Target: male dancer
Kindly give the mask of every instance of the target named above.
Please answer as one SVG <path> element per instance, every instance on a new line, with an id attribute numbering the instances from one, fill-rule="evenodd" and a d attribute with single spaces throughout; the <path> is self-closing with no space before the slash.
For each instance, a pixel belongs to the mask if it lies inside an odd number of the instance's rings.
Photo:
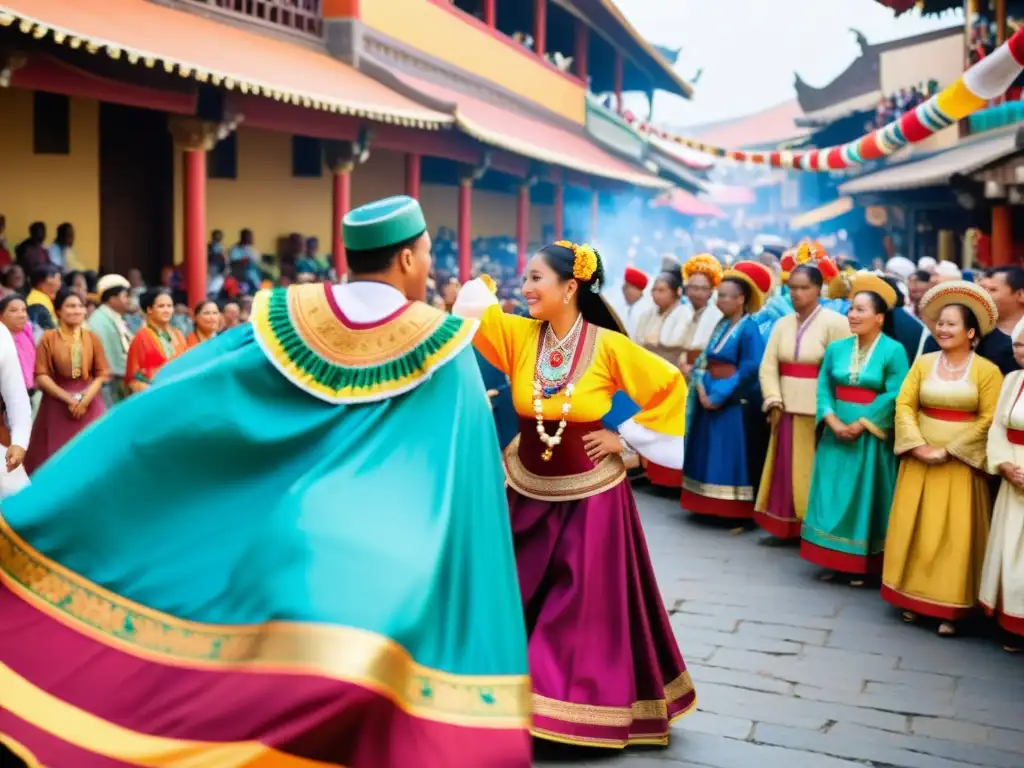
<path id="1" fill-rule="evenodd" d="M 352 210 L 343 224 L 351 280 L 345 286 L 303 285 L 257 295 L 250 323 L 226 333 L 165 366 L 152 388 L 120 405 L 42 467 L 32 486 L 2 503 L 0 525 L 0 741 L 29 764 L 86 768 L 115 765 L 309 768 L 340 765 L 349 768 L 528 768 L 530 699 L 525 637 L 495 429 L 470 341 L 476 326 L 423 304 L 431 258 L 426 224 L 417 201 L 399 196 Z"/>

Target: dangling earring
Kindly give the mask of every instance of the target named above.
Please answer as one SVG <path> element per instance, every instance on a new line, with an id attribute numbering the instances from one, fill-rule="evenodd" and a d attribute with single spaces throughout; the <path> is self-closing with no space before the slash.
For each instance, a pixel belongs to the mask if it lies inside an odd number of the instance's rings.
<path id="1" fill-rule="evenodd" d="M 564 304 L 566 305 L 570 304 L 571 296 L 567 294 L 567 295 L 564 296 L 563 301 Z"/>

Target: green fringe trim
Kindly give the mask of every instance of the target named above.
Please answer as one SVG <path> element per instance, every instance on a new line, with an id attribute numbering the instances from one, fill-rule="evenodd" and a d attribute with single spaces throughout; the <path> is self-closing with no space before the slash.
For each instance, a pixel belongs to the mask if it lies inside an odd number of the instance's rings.
<path id="1" fill-rule="evenodd" d="M 324 359 L 307 344 L 296 330 L 290 318 L 287 289 L 279 288 L 272 291 L 267 303 L 267 317 L 270 330 L 291 363 L 304 375 L 334 392 L 353 391 L 374 392 L 387 383 L 423 377 L 428 371 L 427 360 L 453 341 L 466 321 L 449 315 L 429 337 L 401 356 L 389 362 L 365 367 L 347 367 Z"/>

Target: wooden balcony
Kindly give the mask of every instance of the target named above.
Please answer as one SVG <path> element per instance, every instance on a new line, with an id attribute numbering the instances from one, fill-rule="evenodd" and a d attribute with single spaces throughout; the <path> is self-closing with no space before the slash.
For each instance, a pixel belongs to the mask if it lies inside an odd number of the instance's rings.
<path id="1" fill-rule="evenodd" d="M 321 6 L 321 0 L 177 0 L 181 5 L 202 8 L 218 14 L 236 18 L 262 26 L 272 30 L 288 32 L 306 37 L 318 39 L 322 37 L 323 29 Z"/>

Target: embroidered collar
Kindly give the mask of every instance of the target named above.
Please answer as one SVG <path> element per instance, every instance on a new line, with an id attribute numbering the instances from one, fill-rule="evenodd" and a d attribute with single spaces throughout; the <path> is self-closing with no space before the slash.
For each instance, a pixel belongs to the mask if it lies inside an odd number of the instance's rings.
<path id="1" fill-rule="evenodd" d="M 251 320 L 257 341 L 269 360 L 294 384 L 315 397 L 330 403 L 359 403 L 385 400 L 411 390 L 428 379 L 432 372 L 451 360 L 470 343 L 477 327 L 474 321 L 454 317 L 421 302 L 413 302 L 378 323 L 361 324 L 349 320 L 334 302 L 330 285 L 309 284 L 258 292 L 253 303 Z"/>

